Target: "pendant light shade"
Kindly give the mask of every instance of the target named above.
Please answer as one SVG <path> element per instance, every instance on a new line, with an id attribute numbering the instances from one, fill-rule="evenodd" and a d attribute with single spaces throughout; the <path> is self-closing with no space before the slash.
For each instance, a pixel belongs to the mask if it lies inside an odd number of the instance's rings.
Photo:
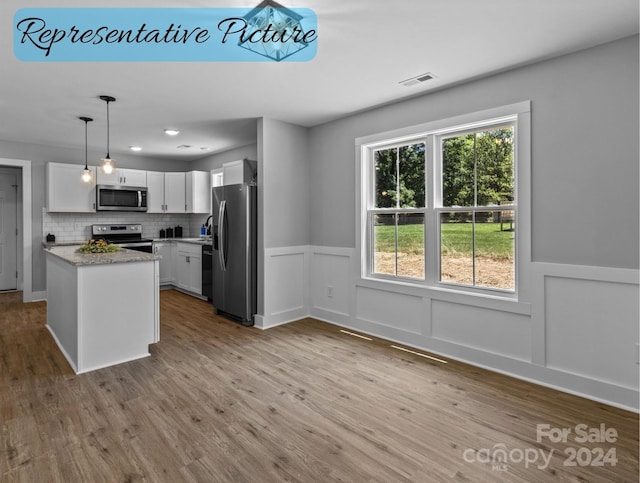
<path id="1" fill-rule="evenodd" d="M 114 161 L 110 156 L 109 149 L 110 133 L 109 106 L 109 102 L 114 102 L 116 101 L 115 97 L 103 95 L 99 98 L 106 102 L 107 108 L 107 153 L 105 157 L 101 160 L 103 164 L 102 165 L 103 172 L 106 174 L 111 174 L 114 170 L 115 166 Z"/>
<path id="2" fill-rule="evenodd" d="M 79 117 L 80 120 L 84 121 L 85 125 L 85 165 L 82 176 L 82 181 L 86 183 L 91 182 L 92 178 L 92 173 L 87 164 L 88 160 L 88 147 L 87 129 L 88 123 L 94 120 L 88 117 Z"/>
<path id="3" fill-rule="evenodd" d="M 103 171 L 105 174 L 109 174 L 113 173 L 114 169 L 113 160 L 107 156 L 107 157 L 103 158 L 102 160 L 103 164 L 102 167 Z"/>

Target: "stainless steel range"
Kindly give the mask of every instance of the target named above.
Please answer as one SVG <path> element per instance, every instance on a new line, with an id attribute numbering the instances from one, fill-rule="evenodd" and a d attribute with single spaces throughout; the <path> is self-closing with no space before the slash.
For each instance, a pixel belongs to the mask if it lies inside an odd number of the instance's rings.
<path id="1" fill-rule="evenodd" d="M 124 248 L 145 252 L 152 253 L 152 240 L 143 238 L 142 235 L 142 224 L 99 224 L 97 225 L 92 225 L 92 239 L 103 239 L 109 243 L 118 245 Z"/>

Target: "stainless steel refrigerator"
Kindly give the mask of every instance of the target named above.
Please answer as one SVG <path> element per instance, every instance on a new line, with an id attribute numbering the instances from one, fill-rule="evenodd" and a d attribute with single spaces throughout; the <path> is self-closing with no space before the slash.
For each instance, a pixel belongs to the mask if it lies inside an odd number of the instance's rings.
<path id="1" fill-rule="evenodd" d="M 257 187 L 243 183 L 212 188 L 212 196 L 213 286 L 212 302 L 217 314 L 221 315 L 248 326 L 253 325 L 257 306 Z"/>

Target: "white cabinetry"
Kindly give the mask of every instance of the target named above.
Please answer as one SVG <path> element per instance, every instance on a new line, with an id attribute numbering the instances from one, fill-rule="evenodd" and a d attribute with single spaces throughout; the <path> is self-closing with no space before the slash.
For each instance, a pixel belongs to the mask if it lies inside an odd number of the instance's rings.
<path id="1" fill-rule="evenodd" d="M 185 190 L 185 172 L 170 172 L 165 174 L 165 213 L 186 213 L 186 205 L 185 201 L 186 197 Z"/>
<path id="2" fill-rule="evenodd" d="M 161 285 L 173 283 L 173 274 L 172 251 L 172 244 L 163 242 L 154 242 L 153 244 L 154 254 L 158 255 L 162 258 L 159 261 L 159 281 Z"/>
<path id="3" fill-rule="evenodd" d="M 53 163 L 47 163 L 46 169 L 47 183 L 47 209 L 51 212 L 95 212 L 96 194 L 95 188 L 96 184 L 96 167 L 93 166 L 89 167 L 92 173 L 91 182 L 83 182 L 81 178 L 85 166 L 73 164 Z"/>
<path id="4" fill-rule="evenodd" d="M 186 173 L 186 209 L 187 213 L 193 213 L 206 214 L 210 213 L 211 197 L 211 179 L 209 173 L 200 171 L 192 171 Z"/>
<path id="5" fill-rule="evenodd" d="M 46 251 L 47 313 L 47 327 L 75 372 L 82 373 L 149 356 L 149 344 L 159 342 L 159 291 L 157 275 L 157 264 L 154 260 L 138 261 L 130 263 L 105 263 L 76 265 L 58 248 L 58 253 Z M 108 286 L 108 298 L 104 295 Z M 75 247 L 64 247 L 73 251 Z"/>
<path id="6" fill-rule="evenodd" d="M 255 180 L 257 166 L 256 162 L 245 159 L 226 163 L 223 164 L 223 185 L 231 185 L 245 183 L 249 184 Z"/>
<path id="7" fill-rule="evenodd" d="M 142 170 L 117 168 L 110 174 L 105 174 L 103 170 L 99 168 L 97 175 L 97 184 L 108 185 L 142 187 L 147 187 L 147 171 Z"/>
<path id="8" fill-rule="evenodd" d="M 186 213 L 185 176 L 185 172 L 172 172 L 168 173 L 147 171 L 148 203 L 148 213 Z"/>
<path id="9" fill-rule="evenodd" d="M 176 256 L 174 260 L 174 284 L 179 288 L 198 294 L 202 294 L 202 246 L 194 244 L 176 242 Z"/>
<path id="10" fill-rule="evenodd" d="M 164 213 L 164 172 L 159 172 L 147 171 L 147 182 L 148 194 L 147 192 L 148 213 Z"/>

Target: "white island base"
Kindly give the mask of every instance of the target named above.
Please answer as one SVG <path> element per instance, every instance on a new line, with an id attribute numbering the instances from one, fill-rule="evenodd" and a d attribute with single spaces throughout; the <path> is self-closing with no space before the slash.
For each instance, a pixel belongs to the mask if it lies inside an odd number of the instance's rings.
<path id="1" fill-rule="evenodd" d="M 149 356 L 149 345 L 159 341 L 159 275 L 158 262 L 155 256 L 127 250 L 117 254 L 83 255 L 72 252 L 78 247 L 56 247 L 47 250 L 47 327 L 75 372 L 78 374 Z"/>

